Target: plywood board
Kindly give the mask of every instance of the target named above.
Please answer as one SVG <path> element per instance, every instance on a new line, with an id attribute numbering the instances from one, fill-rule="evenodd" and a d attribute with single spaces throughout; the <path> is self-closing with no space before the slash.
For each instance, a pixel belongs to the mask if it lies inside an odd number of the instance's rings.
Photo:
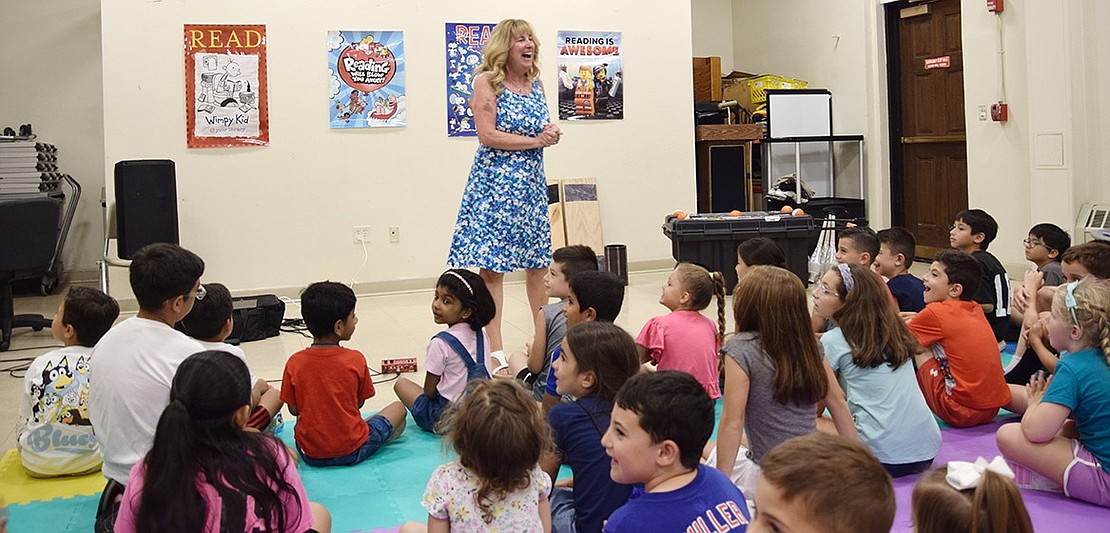
<path id="1" fill-rule="evenodd" d="M 591 177 L 559 179 L 563 210 L 563 218 L 566 229 L 566 245 L 582 244 L 589 246 L 599 255 L 603 253 L 604 246 L 596 179 Z"/>

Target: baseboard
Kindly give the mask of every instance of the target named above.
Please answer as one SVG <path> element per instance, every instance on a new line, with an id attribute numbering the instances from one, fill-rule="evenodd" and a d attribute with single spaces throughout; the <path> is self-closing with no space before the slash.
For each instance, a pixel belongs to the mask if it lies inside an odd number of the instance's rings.
<path id="1" fill-rule="evenodd" d="M 429 291 L 433 289 L 438 276 L 430 277 L 409 278 L 356 283 L 353 288 L 357 296 L 361 297 Z M 274 294 L 280 298 L 299 299 L 304 286 L 288 286 L 284 287 L 267 287 L 238 290 L 231 290 L 233 296 L 245 296 L 263 294 Z M 673 259 L 652 259 L 652 260 L 630 261 L 629 266 L 629 273 L 632 277 L 640 273 L 646 273 L 672 269 L 676 263 Z M 122 313 L 133 313 L 138 311 L 137 301 L 132 297 L 117 299 Z M 525 280 L 525 272 L 513 272 L 505 275 L 505 284 L 523 284 Z M 94 270 L 91 277 L 75 277 L 80 281 L 64 282 L 71 284 L 99 284 L 99 272 Z M 87 271 L 76 271 L 81 274 Z"/>

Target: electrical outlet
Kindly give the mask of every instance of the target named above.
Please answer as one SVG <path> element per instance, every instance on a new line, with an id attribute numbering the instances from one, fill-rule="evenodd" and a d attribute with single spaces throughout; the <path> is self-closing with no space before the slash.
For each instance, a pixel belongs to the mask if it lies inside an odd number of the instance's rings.
<path id="1" fill-rule="evenodd" d="M 979 121 L 986 121 L 988 118 L 987 110 L 988 106 L 986 105 L 981 105 L 977 108 L 979 113 L 978 116 Z"/>
<path id="2" fill-rule="evenodd" d="M 394 243 L 398 243 L 400 240 L 399 227 L 395 226 L 391 226 L 393 227 L 389 227 L 389 242 Z"/>
<path id="3" fill-rule="evenodd" d="M 370 243 L 370 226 L 353 226 L 353 237 L 355 243 Z"/>

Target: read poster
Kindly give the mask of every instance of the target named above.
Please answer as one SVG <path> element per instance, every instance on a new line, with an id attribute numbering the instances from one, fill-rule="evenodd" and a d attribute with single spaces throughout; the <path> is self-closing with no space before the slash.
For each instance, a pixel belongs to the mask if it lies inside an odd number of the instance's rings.
<path id="1" fill-rule="evenodd" d="M 559 119 L 575 120 L 623 119 L 623 64 L 621 52 L 621 32 L 596 32 L 558 31 L 558 69 Z"/>
<path id="2" fill-rule="evenodd" d="M 266 25 L 184 25 L 185 73 L 187 117 L 187 146 L 191 148 L 269 145 L 266 62 Z"/>
<path id="3" fill-rule="evenodd" d="M 329 86 L 330 90 L 329 120 L 331 128 L 406 127 L 406 104 L 403 31 L 328 31 Z"/>
<path id="4" fill-rule="evenodd" d="M 447 88 L 447 133 L 449 137 L 477 136 L 473 120 L 473 113 L 469 105 L 472 94 L 473 77 L 482 60 L 482 50 L 494 27 L 495 23 L 446 23 L 446 54 L 447 74 L 446 78 Z"/>

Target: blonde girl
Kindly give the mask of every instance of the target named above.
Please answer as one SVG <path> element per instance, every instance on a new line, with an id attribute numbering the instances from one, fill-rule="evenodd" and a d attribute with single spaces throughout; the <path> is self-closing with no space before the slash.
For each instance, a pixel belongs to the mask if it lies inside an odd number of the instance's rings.
<path id="1" fill-rule="evenodd" d="M 810 329 L 805 289 L 796 275 L 780 267 L 757 266 L 750 269 L 737 285 L 733 298 L 737 333 L 730 338 L 725 348 L 725 377 L 724 400 L 716 449 L 707 460 L 732 479 L 748 498 L 753 497 L 759 472 L 758 464 L 764 454 L 785 440 L 816 431 L 816 403 L 822 399 L 828 407 L 838 434 L 854 440 L 858 438 L 842 392 Z M 747 447 L 741 445 L 744 431 L 750 443 Z"/>
<path id="2" fill-rule="evenodd" d="M 549 432 L 536 403 L 515 380 L 477 380 L 463 402 L 446 412 L 444 423 L 459 459 L 438 467 L 430 478 L 421 503 L 428 512 L 427 530 L 435 532 L 469 532 L 508 531 L 524 533 L 551 532 L 551 513 L 549 499 L 551 480 L 539 467 L 540 453 L 550 448 Z M 422 524 L 408 523 L 401 532 L 422 531 Z"/>
<path id="3" fill-rule="evenodd" d="M 869 447 L 892 478 L 921 472 L 929 468 L 941 444 L 940 430 L 918 387 L 912 364 L 907 364 L 921 348 L 891 304 L 885 284 L 866 267 L 841 263 L 824 274 L 813 290 L 813 316 L 832 321 L 838 326 L 825 333 L 820 340 L 825 356 L 847 392 L 848 406 L 861 441 Z M 834 432 L 831 421 L 822 416 L 818 421 L 818 428 L 826 432 Z"/>
<path id="4" fill-rule="evenodd" d="M 679 263 L 672 272 L 663 286 L 659 302 L 670 310 L 670 314 L 652 318 L 645 324 L 636 340 L 642 362 L 650 362 L 657 365 L 659 370 L 680 370 L 691 374 L 699 381 L 713 400 L 720 397 L 720 352 L 725 328 L 724 279 L 720 272 L 711 272 L 700 266 L 689 263 Z M 717 325 L 699 312 L 708 307 L 714 296 L 717 301 Z"/>
<path id="5" fill-rule="evenodd" d="M 1105 281 L 1089 278 L 1058 287 L 1045 328 L 1051 344 L 1062 354 L 1054 374 L 1046 379 L 1042 371 L 1035 374 L 1026 387 L 1027 406 L 1020 422 L 1003 425 L 996 434 L 998 447 L 1013 468 L 1018 487 L 1064 492 L 1067 496 L 1110 508 L 1110 369 L 1110 290 Z"/>
<path id="6" fill-rule="evenodd" d="M 1033 533 L 1033 527 L 1020 493 L 1010 477 L 984 467 L 981 472 L 966 473 L 967 468 L 977 468 L 974 464 L 953 462 L 945 468 L 935 469 L 923 475 L 914 488 L 912 495 L 912 516 L 915 532 L 920 533 L 981 532 L 988 533 Z"/>

